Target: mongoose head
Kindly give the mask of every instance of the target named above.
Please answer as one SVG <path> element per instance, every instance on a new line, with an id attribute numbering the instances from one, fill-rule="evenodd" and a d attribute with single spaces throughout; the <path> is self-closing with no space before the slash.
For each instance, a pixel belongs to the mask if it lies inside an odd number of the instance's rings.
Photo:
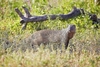
<path id="1" fill-rule="evenodd" d="M 68 39 L 74 38 L 73 37 L 76 32 L 76 26 L 71 24 L 72 25 L 69 25 L 67 29 L 68 29 Z"/>
<path id="2" fill-rule="evenodd" d="M 90 20 L 95 21 L 96 23 L 97 19 L 97 15 L 93 14 L 94 15 L 90 15 Z"/>

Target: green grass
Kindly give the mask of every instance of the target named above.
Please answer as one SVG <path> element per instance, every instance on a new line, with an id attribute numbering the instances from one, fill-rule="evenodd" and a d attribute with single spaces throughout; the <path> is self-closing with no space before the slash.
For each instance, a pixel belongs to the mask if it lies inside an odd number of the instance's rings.
<path id="1" fill-rule="evenodd" d="M 27 7 L 32 15 L 36 15 L 53 14 L 65 14 L 69 13 L 72 9 L 73 6 L 75 6 L 78 8 L 82 8 L 86 11 L 97 15 L 100 17 L 100 5 L 98 6 L 95 5 L 93 0 L 88 0 L 90 1 L 85 0 L 81 1 L 77 0 L 48 0 L 31 0 L 31 2 L 29 3 L 22 1 L 18 0 L 12 1 L 14 0 L 0 0 L 0 22 L 0 67 L 99 67 L 100 63 L 100 28 L 95 30 L 91 20 L 89 20 L 89 16 L 87 14 L 65 21 L 57 20 L 59 19 L 53 20 L 48 20 L 41 23 L 29 23 L 26 29 L 27 30 L 22 31 L 21 28 L 19 21 L 20 23 L 20 18 L 17 14 L 14 9 L 17 7 L 21 10 L 24 15 L 24 12 L 22 8 L 23 5 Z M 77 28 L 76 34 L 75 34 L 74 38 L 70 40 L 69 46 L 67 50 L 64 50 L 63 47 L 61 52 L 61 49 L 56 50 L 52 49 L 51 50 L 47 48 L 39 47 L 36 52 L 34 50 L 28 50 L 24 52 L 18 49 L 18 48 L 20 48 L 15 46 L 19 46 L 23 49 L 30 48 L 28 49 L 32 48 L 30 47 L 23 42 L 21 42 L 19 41 L 27 37 L 33 32 L 34 32 L 39 29 L 60 29 L 67 28 L 65 27 L 69 24 L 75 24 Z M 9 41 L 10 41 L 10 45 L 16 45 L 9 48 L 5 51 L 4 49 L 8 47 L 9 47 L 9 45 L 5 45 L 5 41 L 6 42 Z M 51 7 L 49 6 L 50 4 L 51 6 Z M 14 50 L 16 51 L 11 51 Z"/>

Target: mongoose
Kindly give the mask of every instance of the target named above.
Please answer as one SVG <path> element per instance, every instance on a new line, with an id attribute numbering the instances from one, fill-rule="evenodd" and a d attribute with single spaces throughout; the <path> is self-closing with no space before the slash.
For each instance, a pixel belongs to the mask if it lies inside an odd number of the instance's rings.
<path id="1" fill-rule="evenodd" d="M 97 17 L 97 15 L 93 14 L 90 15 L 90 20 L 92 20 L 92 25 L 96 25 L 95 28 L 98 28 L 98 24 L 100 24 L 100 18 Z"/>
<path id="2" fill-rule="evenodd" d="M 54 43 L 64 44 L 65 45 L 65 49 L 67 49 L 68 45 L 70 39 L 73 38 L 74 35 L 76 31 L 76 26 L 74 25 L 68 25 L 68 27 L 64 29 L 60 30 L 48 30 L 44 29 L 46 30 L 41 30 L 34 33 L 30 36 L 27 38 L 26 39 L 27 44 L 31 44 L 32 46 L 37 45 L 43 44 Z"/>

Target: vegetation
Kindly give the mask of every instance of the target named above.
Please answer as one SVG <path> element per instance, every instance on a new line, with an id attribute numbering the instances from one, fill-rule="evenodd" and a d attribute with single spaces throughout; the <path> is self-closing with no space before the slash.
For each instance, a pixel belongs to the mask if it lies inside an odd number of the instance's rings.
<path id="1" fill-rule="evenodd" d="M 29 9 L 30 13 L 34 15 L 55 14 L 66 14 L 71 11 L 73 6 L 75 6 L 78 8 L 82 8 L 86 11 L 84 12 L 88 12 L 98 15 L 96 16 L 100 16 L 100 5 L 95 5 L 94 0 L 54 0 L 27 0 L 27 3 L 26 0 L 0 0 L 0 67 L 99 67 L 100 63 L 100 29 L 95 29 L 94 26 L 96 25 L 92 25 L 92 21 L 89 18 L 88 14 L 82 15 L 78 17 L 65 21 L 57 20 L 59 19 L 53 20 L 48 20 L 43 22 L 37 23 L 29 23 L 26 29 L 27 30 L 22 31 L 21 29 L 20 22 L 19 24 L 20 19 L 16 12 L 14 10 L 17 6 L 24 14 L 24 12 L 22 9 L 23 4 L 25 6 Z M 33 32 L 40 29 L 60 29 L 67 28 L 65 27 L 69 24 L 74 24 L 77 26 L 77 30 L 75 35 L 73 39 L 70 41 L 69 46 L 67 50 L 61 49 L 56 50 L 52 49 L 51 50 L 47 48 L 44 49 L 41 45 L 41 47 L 38 47 L 37 51 L 32 50 L 20 51 L 18 46 L 8 48 L 10 44 L 11 45 L 19 45 L 24 49 L 30 46 L 26 45 L 24 44 L 26 43 L 19 41 L 27 37 Z M 18 49 L 15 51 L 14 51 L 15 49 L 14 48 Z M 9 45 L 6 44 L 9 43 Z M 6 48 L 6 52 L 5 50 Z"/>

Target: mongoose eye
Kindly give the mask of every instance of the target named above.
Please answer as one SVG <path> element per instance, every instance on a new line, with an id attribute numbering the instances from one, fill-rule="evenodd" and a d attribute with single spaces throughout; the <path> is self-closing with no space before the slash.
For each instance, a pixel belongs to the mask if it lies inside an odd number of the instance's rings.
<path id="1" fill-rule="evenodd" d="M 9 43 L 7 40 L 6 44 L 8 45 Z"/>
<path id="2" fill-rule="evenodd" d="M 32 45 L 31 45 L 33 49 L 34 47 L 33 43 Z"/>

